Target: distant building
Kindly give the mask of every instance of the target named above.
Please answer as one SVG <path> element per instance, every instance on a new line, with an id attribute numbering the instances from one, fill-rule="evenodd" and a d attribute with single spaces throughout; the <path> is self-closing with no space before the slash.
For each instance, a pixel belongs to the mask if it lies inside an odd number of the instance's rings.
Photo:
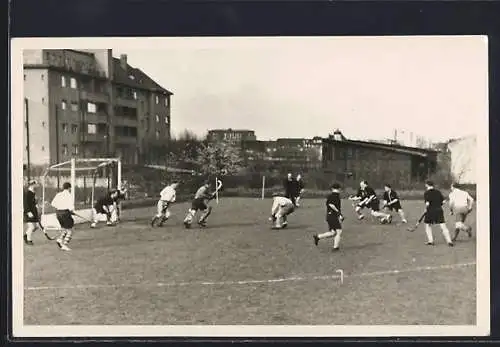
<path id="1" fill-rule="evenodd" d="M 225 142 L 230 143 L 236 145 L 240 145 L 242 141 L 255 141 L 256 139 L 255 132 L 252 130 L 244 130 L 234 129 L 228 128 L 230 129 L 214 129 L 208 131 L 207 140 L 210 142 Z"/>
<path id="2" fill-rule="evenodd" d="M 417 182 L 422 182 L 432 173 L 436 171 L 437 152 L 432 150 L 404 146 L 370 142 L 349 140 L 337 135 L 336 139 L 332 136 L 323 140 L 323 148 L 322 155 L 324 171 L 332 174 L 332 178 L 343 182 L 350 181 L 354 184 L 358 181 L 364 179 L 370 181 L 375 185 L 381 185 L 386 182 L 398 186 L 402 186 Z"/>
<path id="3" fill-rule="evenodd" d="M 171 92 L 158 84 L 140 69 L 128 65 L 126 54 L 114 59 L 111 49 L 88 50 L 54 49 L 42 49 L 40 50 L 25 50 L 23 59 L 25 108 L 24 163 L 38 165 L 52 164 L 68 160 L 72 157 L 121 157 L 124 163 L 136 163 L 142 158 L 147 158 L 150 146 L 161 143 L 170 138 L 171 115 L 170 106 Z"/>
<path id="4" fill-rule="evenodd" d="M 316 137 L 312 139 L 298 138 L 280 138 L 275 141 L 263 141 L 251 140 L 242 142 L 242 150 L 246 164 L 250 166 L 257 166 L 272 170 L 285 170 L 294 169 L 305 170 L 321 168 L 322 162 L 322 137 Z"/>
<path id="5" fill-rule="evenodd" d="M 451 159 L 451 173 L 453 178 L 457 183 L 464 184 L 476 184 L 476 169 L 477 147 L 477 140 L 476 136 L 470 136 L 453 140 L 448 142 L 447 146 Z"/>

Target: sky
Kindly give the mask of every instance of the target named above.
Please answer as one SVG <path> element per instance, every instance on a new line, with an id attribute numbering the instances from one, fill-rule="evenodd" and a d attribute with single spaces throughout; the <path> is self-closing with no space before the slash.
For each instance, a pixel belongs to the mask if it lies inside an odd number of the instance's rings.
<path id="1" fill-rule="evenodd" d="M 301 38 L 222 38 L 172 39 L 150 46 L 114 48 L 113 55 L 127 54 L 129 64 L 141 69 L 173 93 L 171 122 L 173 135 L 187 129 L 204 136 L 209 128 L 254 129 L 258 139 L 275 139 L 281 137 L 301 137 L 326 136 L 338 127 L 347 138 L 366 139 L 393 138 L 394 128 L 409 131 L 434 141 L 440 141 L 478 133 L 478 126 L 488 118 L 488 96 L 487 43 L 483 37 L 349 37 Z"/>

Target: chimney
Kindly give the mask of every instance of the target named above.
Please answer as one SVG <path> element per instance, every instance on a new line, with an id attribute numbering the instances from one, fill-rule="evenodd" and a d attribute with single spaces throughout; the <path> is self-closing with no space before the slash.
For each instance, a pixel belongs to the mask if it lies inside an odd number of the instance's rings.
<path id="1" fill-rule="evenodd" d="M 336 129 L 333 134 L 333 136 L 334 140 L 338 141 L 342 141 L 343 140 L 343 136 L 340 130 L 338 129 Z"/>
<path id="2" fill-rule="evenodd" d="M 125 54 L 121 54 L 120 57 L 120 65 L 122 69 L 127 70 L 127 55 Z"/>

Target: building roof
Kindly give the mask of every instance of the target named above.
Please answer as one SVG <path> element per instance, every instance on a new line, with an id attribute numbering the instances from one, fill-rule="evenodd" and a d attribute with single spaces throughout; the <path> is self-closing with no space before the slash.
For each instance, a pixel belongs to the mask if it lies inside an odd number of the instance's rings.
<path id="1" fill-rule="evenodd" d="M 379 149 L 401 153 L 418 156 L 425 157 L 436 154 L 438 152 L 435 150 L 427 149 L 411 147 L 404 146 L 398 145 L 386 144 L 373 142 L 369 142 L 353 140 L 336 140 L 332 138 L 328 138 L 323 140 L 324 142 L 329 143 L 340 143 L 349 144 L 360 147 Z"/>
<path id="2" fill-rule="evenodd" d="M 255 133 L 255 131 L 254 130 L 242 129 L 236 129 L 228 128 L 226 129 L 212 129 L 207 131 L 210 133 L 227 132 L 242 132 Z"/>
<path id="3" fill-rule="evenodd" d="M 114 82 L 128 86 L 139 89 L 143 89 L 168 95 L 173 95 L 173 93 L 166 89 L 161 86 L 157 83 L 139 68 L 135 68 L 127 64 L 127 70 L 123 69 L 119 58 L 113 58 L 113 72 Z M 132 76 L 133 78 L 129 77 Z"/>

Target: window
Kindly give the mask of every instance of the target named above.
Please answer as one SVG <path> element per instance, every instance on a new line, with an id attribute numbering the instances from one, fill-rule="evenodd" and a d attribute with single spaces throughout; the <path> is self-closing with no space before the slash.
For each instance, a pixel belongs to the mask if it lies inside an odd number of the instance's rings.
<path id="1" fill-rule="evenodd" d="M 134 100 L 137 100 L 137 92 L 135 91 L 133 91 L 133 96 Z"/>
<path id="2" fill-rule="evenodd" d="M 155 136 L 156 134 L 156 139 L 159 139 L 160 137 L 160 131 L 158 130 L 156 130 Z"/>
<path id="3" fill-rule="evenodd" d="M 71 133 L 73 134 L 77 133 L 78 129 L 78 126 L 76 124 L 72 124 L 71 129 Z"/>
<path id="4" fill-rule="evenodd" d="M 87 126 L 87 130 L 88 134 L 96 134 L 97 132 L 96 124 L 88 124 Z"/>
<path id="5" fill-rule="evenodd" d="M 46 126 L 46 125 L 45 121 L 42 121 L 42 127 L 45 128 Z"/>
<path id="6" fill-rule="evenodd" d="M 24 81 L 26 81 L 26 74 L 24 74 Z"/>
<path id="7" fill-rule="evenodd" d="M 167 115 L 164 120 L 165 120 L 165 124 L 169 124 L 169 120 Z"/>
<path id="8" fill-rule="evenodd" d="M 96 113 L 97 108 L 96 105 L 96 104 L 89 102 L 87 104 L 87 109 L 88 113 Z"/>
<path id="9" fill-rule="evenodd" d="M 68 132 L 68 125 L 65 123 L 63 123 L 62 126 L 62 131 L 66 133 Z"/>
<path id="10" fill-rule="evenodd" d="M 42 98 L 42 104 L 45 104 L 45 98 Z"/>
<path id="11" fill-rule="evenodd" d="M 168 108 L 169 102 L 169 98 L 167 97 L 165 97 L 164 102 L 165 106 L 167 106 Z"/>
<path id="12" fill-rule="evenodd" d="M 66 87 L 66 78 L 65 76 L 61 76 L 61 87 Z"/>
<path id="13" fill-rule="evenodd" d="M 155 117 L 156 119 L 157 124 L 160 120 L 160 118 L 158 114 L 157 113 Z"/>
<path id="14" fill-rule="evenodd" d="M 73 149 L 72 154 L 74 155 L 78 155 L 78 145 L 73 145 Z"/>
<path id="15" fill-rule="evenodd" d="M 44 78 L 44 74 L 41 74 L 41 79 L 43 82 Z"/>
<path id="16" fill-rule="evenodd" d="M 76 102 L 72 102 L 71 105 L 71 110 L 76 112 L 77 110 L 78 112 L 78 104 Z"/>
<path id="17" fill-rule="evenodd" d="M 159 104 L 159 96 L 156 96 L 155 98 L 156 100 L 156 104 Z"/>
<path id="18" fill-rule="evenodd" d="M 45 147 L 43 145 L 41 148 L 42 151 L 45 151 Z"/>
<path id="19" fill-rule="evenodd" d="M 131 80 L 135 80 L 135 77 L 133 75 L 129 75 L 129 77 Z"/>
<path id="20" fill-rule="evenodd" d="M 67 103 L 64 99 L 61 103 L 61 108 L 62 110 L 66 110 L 67 106 Z"/>
<path id="21" fill-rule="evenodd" d="M 72 77 L 70 80 L 70 87 L 73 89 L 77 89 L 77 81 L 76 79 Z"/>
<path id="22" fill-rule="evenodd" d="M 67 155 L 68 153 L 68 146 L 65 144 L 63 144 L 62 147 L 62 151 L 63 155 Z"/>

